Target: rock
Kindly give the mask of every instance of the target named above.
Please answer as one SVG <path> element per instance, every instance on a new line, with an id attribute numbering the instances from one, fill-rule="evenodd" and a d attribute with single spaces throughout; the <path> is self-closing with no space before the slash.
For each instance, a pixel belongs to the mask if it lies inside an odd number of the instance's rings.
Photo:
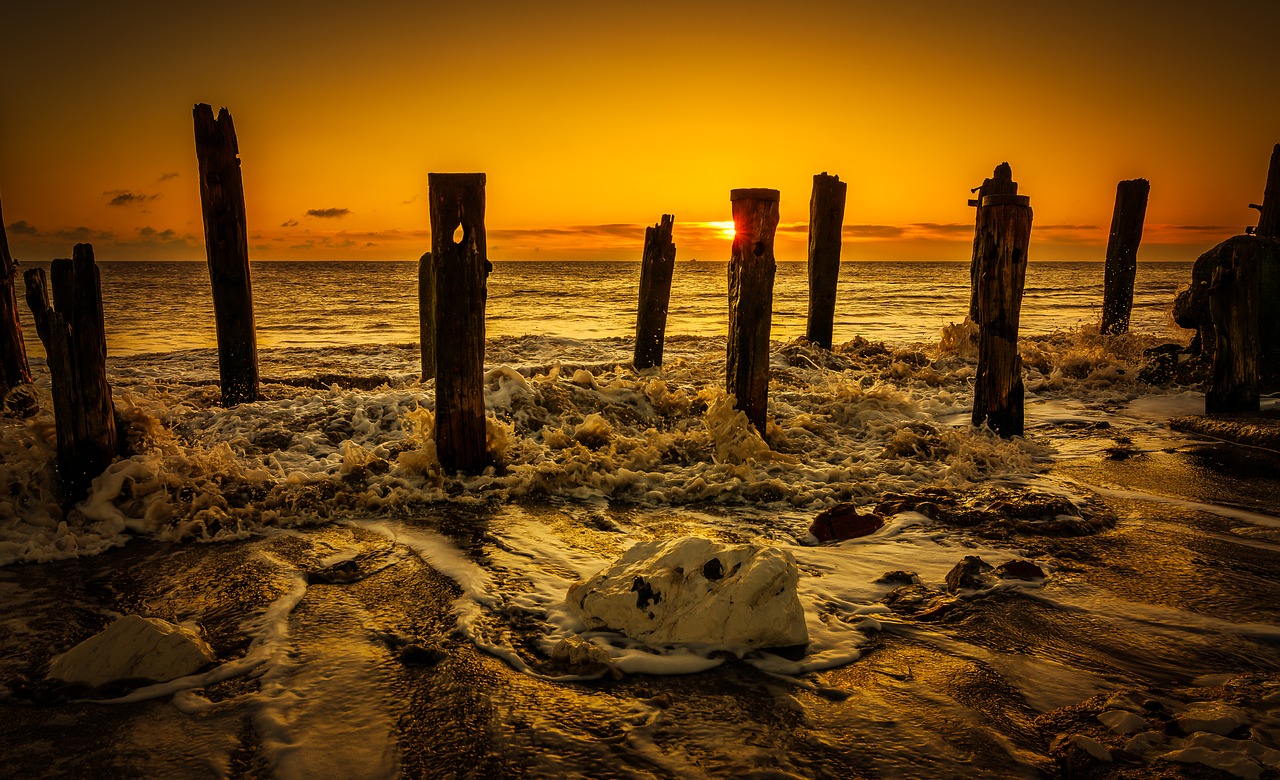
<path id="1" fill-rule="evenodd" d="M 816 516 L 808 531 L 820 542 L 825 542 L 856 538 L 871 534 L 883 527 L 885 520 L 881 517 L 871 513 L 861 514 L 853 503 L 843 502 L 834 505 L 824 510 Z"/>
<path id="2" fill-rule="evenodd" d="M 421 666 L 434 666 L 445 660 L 448 656 L 447 652 L 441 647 L 435 644 L 412 642 L 401 647 L 397 653 L 398 658 L 404 665 Z"/>
<path id="3" fill-rule="evenodd" d="M 1043 570 L 1033 562 L 1025 560 L 1010 560 L 999 565 L 994 572 L 997 577 L 1004 579 L 1012 579 L 1029 580 L 1044 579 L 1046 576 Z"/>
<path id="4" fill-rule="evenodd" d="M 1116 709 L 1102 712 L 1097 717 L 1100 722 L 1115 733 L 1123 735 L 1129 735 L 1148 730 L 1148 722 L 1139 715 L 1125 710 Z"/>
<path id="5" fill-rule="evenodd" d="M 194 673 L 214 660 L 214 653 L 196 631 L 158 619 L 129 615 L 118 619 L 103 631 L 87 639 L 53 660 L 47 678 L 96 688 L 127 680 L 145 680 L 153 682 L 164 682 Z"/>
<path id="6" fill-rule="evenodd" d="M 977 589 L 985 587 L 987 583 L 984 573 L 993 570 L 991 566 L 976 556 L 967 556 L 957 564 L 945 577 L 948 592 L 956 592 L 962 589 Z"/>
<path id="7" fill-rule="evenodd" d="M 751 544 L 732 545 L 690 537 L 673 540 L 636 543 L 610 567 L 570 587 L 566 599 L 569 609 L 589 627 L 616 629 L 635 639 L 652 643 L 701 643 L 769 648 L 803 645 L 809 641 L 803 611 L 797 594 L 798 570 L 791 554 L 781 549 Z"/>
<path id="8" fill-rule="evenodd" d="M 1246 725 L 1250 722 L 1243 710 L 1217 702 L 1203 702 L 1190 705 L 1189 710 L 1176 718 L 1177 725 L 1185 733 L 1206 732 L 1217 735 L 1226 736 L 1241 726 Z"/>
<path id="9" fill-rule="evenodd" d="M 1087 753 L 1096 760 L 1111 763 L 1112 759 L 1110 750 L 1095 740 L 1082 734 L 1077 734 L 1070 737 L 1070 742 Z"/>
<path id="10" fill-rule="evenodd" d="M 885 584 L 904 585 L 919 584 L 919 579 L 917 573 L 901 570 L 895 570 L 886 572 L 874 582 L 878 584 Z"/>

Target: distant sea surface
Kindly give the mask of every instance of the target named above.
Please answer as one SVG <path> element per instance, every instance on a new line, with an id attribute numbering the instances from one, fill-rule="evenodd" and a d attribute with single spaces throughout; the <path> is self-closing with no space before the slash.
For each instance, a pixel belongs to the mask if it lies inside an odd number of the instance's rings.
<path id="1" fill-rule="evenodd" d="M 253 262 L 252 271 L 259 348 L 326 347 L 417 342 L 417 262 L 323 261 Z M 487 337 L 496 338 L 532 335 L 580 339 L 633 337 L 640 266 L 638 262 L 496 262 L 488 281 Z M 894 345 L 936 340 L 943 325 L 963 320 L 969 299 L 969 267 L 963 262 L 847 262 L 841 266 L 833 337 L 838 344 L 857 336 Z M 109 357 L 216 347 L 209 274 L 204 262 L 100 262 Z M 1022 333 L 1044 333 L 1100 319 L 1104 264 L 1093 262 L 1038 262 L 1028 267 L 1021 321 Z M 722 336 L 727 332 L 727 262 L 690 261 L 677 263 L 672 288 L 667 335 Z M 1176 288 L 1190 279 L 1191 263 L 1139 263 L 1132 320 L 1133 331 L 1180 337 L 1168 314 Z M 778 263 L 774 292 L 772 338 L 785 341 L 804 333 L 808 290 L 806 263 Z M 19 306 L 25 316 L 26 345 L 33 356 L 44 355 L 25 306 Z"/>

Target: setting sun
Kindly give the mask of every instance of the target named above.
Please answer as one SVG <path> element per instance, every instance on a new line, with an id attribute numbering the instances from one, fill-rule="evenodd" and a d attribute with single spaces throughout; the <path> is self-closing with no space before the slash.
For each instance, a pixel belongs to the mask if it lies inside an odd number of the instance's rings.
<path id="1" fill-rule="evenodd" d="M 733 221 L 717 221 L 715 222 L 709 222 L 705 223 L 708 228 L 713 229 L 718 232 L 719 237 L 731 240 L 735 237 L 735 226 Z"/>

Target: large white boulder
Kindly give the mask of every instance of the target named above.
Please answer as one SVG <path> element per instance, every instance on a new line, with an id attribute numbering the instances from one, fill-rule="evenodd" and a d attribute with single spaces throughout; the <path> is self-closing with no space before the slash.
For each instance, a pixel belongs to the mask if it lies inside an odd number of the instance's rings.
<path id="1" fill-rule="evenodd" d="M 124 680 L 140 679 L 155 682 L 164 682 L 194 673 L 215 659 L 213 652 L 206 642 L 193 630 L 158 619 L 129 615 L 118 619 L 101 632 L 85 640 L 53 660 L 47 678 L 94 687 L 98 687 Z"/>
<path id="2" fill-rule="evenodd" d="M 791 554 L 782 549 L 751 544 L 732 545 L 691 537 L 673 540 L 636 543 L 610 567 L 570 587 L 566 600 L 570 610 L 590 628 L 610 628 L 649 643 L 701 643 L 756 647 L 783 647 L 808 644 L 804 613 L 797 594 L 798 570 Z"/>

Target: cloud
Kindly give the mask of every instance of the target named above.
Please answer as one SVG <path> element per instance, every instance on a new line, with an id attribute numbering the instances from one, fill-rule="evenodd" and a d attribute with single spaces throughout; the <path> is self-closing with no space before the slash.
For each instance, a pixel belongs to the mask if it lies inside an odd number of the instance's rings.
<path id="1" fill-rule="evenodd" d="M 36 236 L 41 235 L 40 231 L 32 225 L 24 220 L 20 220 L 7 226 L 7 231 L 11 234 L 15 235 Z"/>
<path id="2" fill-rule="evenodd" d="M 1056 231 L 1091 231 L 1098 230 L 1100 226 L 1094 225 L 1070 224 L 1051 224 L 1049 225 L 1033 225 L 1033 232 Z"/>
<path id="3" fill-rule="evenodd" d="M 85 226 L 79 226 L 74 228 L 65 228 L 55 231 L 53 235 L 60 239 L 77 242 L 85 242 L 93 240 L 104 241 L 115 239 L 115 232 L 109 231 L 95 230 Z"/>
<path id="4" fill-rule="evenodd" d="M 411 204 L 419 200 L 421 194 L 415 194 L 409 199 L 401 201 L 401 203 L 406 205 Z"/>
<path id="5" fill-rule="evenodd" d="M 1167 225 L 1166 229 L 1171 230 L 1193 232 L 1210 232 L 1217 233 L 1225 231 L 1234 231 L 1238 230 L 1238 226 L 1210 225 Z"/>
<path id="6" fill-rule="evenodd" d="M 875 225 L 863 224 L 861 225 L 844 225 L 842 229 L 842 236 L 846 238 L 892 238 L 900 236 L 905 232 L 901 226 L 887 225 Z"/>
<path id="7" fill-rule="evenodd" d="M 166 172 L 161 175 L 157 181 L 162 182 L 166 181 L 180 177 L 180 173 L 176 172 Z"/>
<path id="8" fill-rule="evenodd" d="M 309 216 L 327 219 L 341 218 L 349 215 L 353 212 L 346 208 L 342 208 L 330 207 L 331 208 L 310 209 L 305 213 Z"/>
<path id="9" fill-rule="evenodd" d="M 919 223 L 911 223 L 907 226 L 914 231 L 927 237 L 942 237 L 951 238 L 959 234 L 967 234 L 972 235 L 974 228 L 973 223 L 945 223 L 921 222 Z"/>
<path id="10" fill-rule="evenodd" d="M 158 194 L 150 194 L 126 190 L 110 190 L 102 194 L 109 197 L 108 205 L 116 207 L 130 206 L 141 204 L 162 197 Z"/>
<path id="11" fill-rule="evenodd" d="M 281 227 L 294 227 L 299 225 L 298 221 L 294 219 L 290 219 L 282 223 L 281 222 Z"/>

